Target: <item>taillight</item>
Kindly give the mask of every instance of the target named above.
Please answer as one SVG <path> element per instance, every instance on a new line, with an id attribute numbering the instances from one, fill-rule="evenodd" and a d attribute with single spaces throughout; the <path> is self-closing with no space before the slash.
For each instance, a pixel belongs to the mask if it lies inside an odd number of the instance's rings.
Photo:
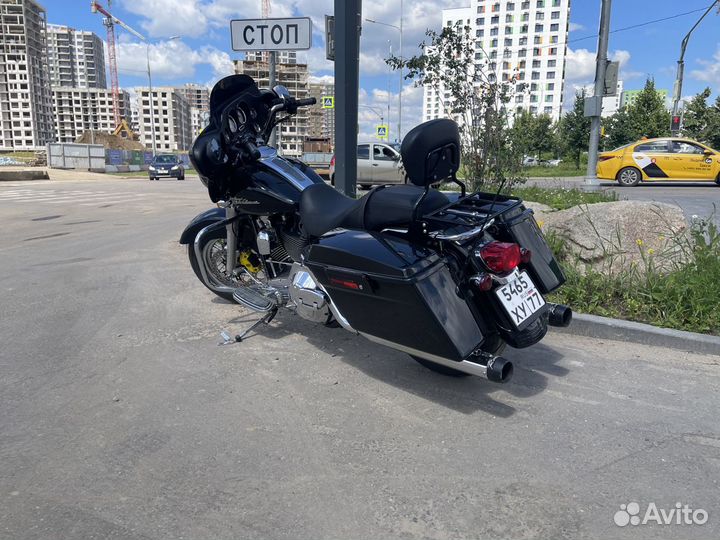
<path id="1" fill-rule="evenodd" d="M 610 159 L 612 159 L 616 156 L 610 155 L 602 155 L 598 156 L 598 161 L 602 162 Z"/>
<path id="2" fill-rule="evenodd" d="M 507 273 L 512 271 L 522 262 L 522 256 L 520 246 L 514 243 L 510 243 L 493 241 L 482 247 L 479 251 L 479 255 L 485 265 L 491 272 L 501 274 Z"/>
<path id="3" fill-rule="evenodd" d="M 333 155 L 330 162 L 330 166 L 333 167 L 335 166 L 335 155 Z"/>

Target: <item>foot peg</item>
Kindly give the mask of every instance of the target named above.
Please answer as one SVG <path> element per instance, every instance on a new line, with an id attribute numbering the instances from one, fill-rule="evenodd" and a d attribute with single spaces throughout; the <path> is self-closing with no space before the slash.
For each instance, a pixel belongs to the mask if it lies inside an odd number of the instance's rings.
<path id="1" fill-rule="evenodd" d="M 258 289 L 252 286 L 241 287 L 236 288 L 233 293 L 233 298 L 237 303 L 254 311 L 265 313 L 270 311 L 274 308 L 277 308 L 277 303 L 274 298 L 270 298 L 264 294 Z"/>

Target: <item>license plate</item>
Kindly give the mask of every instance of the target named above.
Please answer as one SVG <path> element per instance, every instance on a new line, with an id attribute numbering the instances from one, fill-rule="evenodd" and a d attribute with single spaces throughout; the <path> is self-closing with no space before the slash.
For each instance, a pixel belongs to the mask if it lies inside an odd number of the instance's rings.
<path id="1" fill-rule="evenodd" d="M 495 290 L 495 293 L 514 324 L 518 327 L 542 307 L 546 302 L 526 272 L 522 272 L 517 275 L 515 279 Z"/>

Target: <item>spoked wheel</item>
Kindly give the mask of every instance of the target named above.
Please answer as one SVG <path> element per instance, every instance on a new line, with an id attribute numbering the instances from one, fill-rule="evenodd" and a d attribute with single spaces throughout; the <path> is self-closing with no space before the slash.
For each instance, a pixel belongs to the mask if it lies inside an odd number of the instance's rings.
<path id="1" fill-rule="evenodd" d="M 428 369 L 440 374 L 453 377 L 465 377 L 470 376 L 470 374 L 446 366 L 442 364 L 438 364 L 426 359 L 411 355 L 409 356 Z M 506 344 L 499 335 L 495 334 L 495 335 L 487 339 L 482 348 L 484 352 L 497 356 L 501 354 L 505 348 Z"/>
<path id="2" fill-rule="evenodd" d="M 227 254 L 225 234 L 225 228 L 211 233 L 205 238 L 204 243 L 200 247 L 203 260 L 207 269 L 209 281 L 214 285 L 229 287 L 233 289 L 249 284 L 251 281 L 248 276 L 246 281 L 240 278 L 233 278 L 226 275 L 227 262 L 226 258 Z M 191 266 L 197 277 L 207 288 L 220 297 L 233 302 L 232 292 L 222 292 L 216 291 L 209 287 L 204 282 L 198 261 L 195 254 L 194 242 L 191 242 L 188 247 L 188 254 Z"/>

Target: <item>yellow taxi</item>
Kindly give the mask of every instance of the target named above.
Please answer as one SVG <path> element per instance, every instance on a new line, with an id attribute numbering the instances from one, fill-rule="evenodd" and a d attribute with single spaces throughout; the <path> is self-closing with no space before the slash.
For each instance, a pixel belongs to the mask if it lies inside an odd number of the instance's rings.
<path id="1" fill-rule="evenodd" d="M 720 186 L 720 153 L 696 141 L 680 138 L 655 138 L 638 141 L 598 155 L 597 178 L 615 180 L 622 186 L 635 186 L 642 181 L 665 181 L 669 180 L 702 181 L 716 181 Z"/>

